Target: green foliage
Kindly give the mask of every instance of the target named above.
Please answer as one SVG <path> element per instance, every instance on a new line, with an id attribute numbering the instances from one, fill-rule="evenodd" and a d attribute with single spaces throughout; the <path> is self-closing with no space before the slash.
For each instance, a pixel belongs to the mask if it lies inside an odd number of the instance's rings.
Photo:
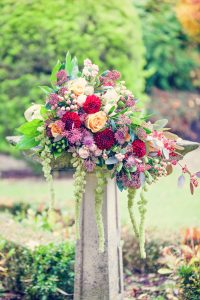
<path id="1" fill-rule="evenodd" d="M 183 295 L 184 295 L 183 299 L 186 300 L 199 300 L 200 298 L 200 261 L 198 264 L 184 265 L 179 268 L 178 274 L 180 278 L 181 282 L 180 281 L 180 286 L 182 290 Z"/>
<path id="2" fill-rule="evenodd" d="M 122 72 L 122 77 L 138 97 L 144 91 L 144 78 L 143 67 L 145 63 L 144 58 L 144 48 L 141 33 L 140 23 L 136 12 L 130 0 L 121 1 L 117 0 L 105 1 L 81 0 L 77 1 L 53 0 L 18 1 L 12 0 L 2 0 L 0 4 L 1 16 L 0 25 L 1 29 L 0 36 L 1 48 L 0 79 L 1 83 L 0 102 L 0 136 L 12 135 L 16 127 L 23 123 L 23 111 L 33 102 L 44 102 L 44 93 L 37 87 L 41 85 L 43 90 L 47 88 L 43 87 L 49 85 L 51 70 L 58 58 L 62 59 L 68 50 L 79 58 L 79 63 L 83 64 L 83 59 L 87 57 L 91 59 L 103 69 L 112 68 L 117 69 Z M 0 151 L 7 151 L 9 146 L 1 138 Z M 52 74 L 51 80 L 54 81 L 54 75 Z"/>
<path id="3" fill-rule="evenodd" d="M 155 85 L 163 89 L 168 89 L 172 87 L 180 89 L 193 89 L 191 74 L 191 71 L 197 68 L 197 62 L 198 50 L 193 46 L 184 33 L 182 28 L 176 17 L 176 14 L 174 9 L 175 1 L 145 0 L 139 0 L 141 1 L 134 0 L 143 24 L 143 31 L 144 41 L 146 48 L 147 69 L 149 70 L 149 77 L 147 81 L 147 88 L 148 90 Z"/>
<path id="4" fill-rule="evenodd" d="M 46 299 L 50 300 L 53 299 L 57 300 L 66 299 L 66 294 L 73 294 L 74 272 L 73 268 L 74 266 L 74 247 L 71 243 L 52 244 L 40 246 L 32 251 L 26 248 L 1 240 L 0 247 L 0 252 L 4 254 L 5 258 L 4 267 L 6 270 L 6 275 L 0 273 L 0 279 L 5 287 L 3 288 L 27 295 L 25 299 L 32 299 L 37 300 Z M 68 296 L 67 300 L 72 298 Z"/>
<path id="5" fill-rule="evenodd" d="M 41 246 L 35 250 L 32 264 L 30 264 L 31 280 L 31 284 L 26 289 L 27 298 L 36 300 L 45 299 L 65 299 L 64 294 L 73 294 L 74 272 L 73 268 L 74 266 L 74 248 L 69 244 L 64 244 L 55 245 L 51 244 L 47 246 Z"/>

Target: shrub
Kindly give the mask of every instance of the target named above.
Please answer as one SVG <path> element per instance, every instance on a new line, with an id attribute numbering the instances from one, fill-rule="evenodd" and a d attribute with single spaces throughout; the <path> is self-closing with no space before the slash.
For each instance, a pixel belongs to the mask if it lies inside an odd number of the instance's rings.
<path id="1" fill-rule="evenodd" d="M 199 300 L 200 298 L 200 260 L 198 265 L 184 265 L 179 268 L 178 274 L 180 277 L 180 286 L 182 290 L 183 299 L 186 300 Z"/>
<path id="2" fill-rule="evenodd" d="M 63 58 L 67 50 L 79 57 L 82 64 L 84 58 L 89 57 L 103 68 L 115 68 L 120 70 L 124 79 L 129 87 L 132 88 L 136 95 L 140 95 L 144 89 L 144 80 L 143 67 L 145 63 L 144 58 L 144 48 L 141 33 L 140 22 L 131 0 L 120 1 L 113 0 L 107 1 L 81 0 L 77 1 L 73 0 L 44 0 L 26 1 L 2 0 L 0 4 L 1 16 L 0 24 L 1 28 L 0 39 L 1 43 L 0 66 L 1 94 L 0 92 L 0 135 L 4 137 L 13 133 L 14 128 L 18 127 L 23 118 L 22 113 L 31 102 L 40 100 L 42 93 L 37 87 L 39 84 L 44 85 L 48 83 L 50 71 L 57 58 Z M 2 140 L 0 144 L 0 150 L 7 150 L 6 143 Z"/>
<path id="3" fill-rule="evenodd" d="M 170 244 L 170 241 L 161 239 L 152 235 L 152 233 L 148 232 L 148 234 L 146 238 L 146 245 L 145 247 L 147 256 L 145 260 L 141 259 L 141 256 L 139 246 L 137 241 L 127 229 L 124 229 L 122 233 L 122 238 L 124 242 L 123 249 L 123 259 L 124 267 L 128 269 L 129 271 L 134 272 L 147 273 L 156 272 L 160 267 L 159 259 L 162 252 L 163 248 Z"/>
<path id="4" fill-rule="evenodd" d="M 11 290 L 18 293 L 25 294 L 25 299 L 32 299 L 37 300 L 46 299 L 50 300 L 52 299 L 59 300 L 66 299 L 66 294 L 73 294 L 74 274 L 74 247 L 71 243 L 66 243 L 43 245 L 38 247 L 32 251 L 26 248 L 5 241 L 1 241 L 1 246 L 0 251 L 4 254 L 6 258 L 3 266 L 6 270 L 6 275 L 0 273 L 0 279 L 7 290 Z M 71 300 L 71 297 L 67 298 Z"/>
<path id="5" fill-rule="evenodd" d="M 140 1 L 134 0 L 139 12 L 143 26 L 143 33 L 146 50 L 147 68 L 152 75 L 147 79 L 147 88 L 148 90 L 155 85 L 160 88 L 165 89 L 169 89 L 173 87 L 180 89 L 193 89 L 193 86 L 191 74 L 193 70 L 198 68 L 199 63 L 197 63 L 198 57 L 198 50 L 195 46 L 193 47 L 187 36 L 184 33 L 180 23 L 178 22 L 174 8 L 175 4 L 175 0 L 166 0 L 162 1 L 158 0 L 144 0 Z"/>

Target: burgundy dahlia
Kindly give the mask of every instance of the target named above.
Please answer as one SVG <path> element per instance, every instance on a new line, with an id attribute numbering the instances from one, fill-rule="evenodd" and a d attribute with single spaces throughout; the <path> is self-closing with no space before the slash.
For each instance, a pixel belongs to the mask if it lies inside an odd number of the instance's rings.
<path id="1" fill-rule="evenodd" d="M 78 114 L 74 112 L 67 112 L 63 115 L 62 120 L 65 124 L 65 128 L 66 130 L 70 130 L 76 128 L 80 128 L 81 126 L 81 122 Z"/>
<path id="2" fill-rule="evenodd" d="M 138 139 L 138 140 L 133 141 L 132 145 L 133 153 L 139 158 L 143 158 L 141 157 L 145 156 L 146 152 L 146 146 L 144 142 Z"/>
<path id="3" fill-rule="evenodd" d="M 90 95 L 88 96 L 87 96 L 86 100 L 83 105 L 83 108 L 86 113 L 90 114 L 95 113 L 99 111 L 101 106 L 101 102 L 100 98 L 95 95 Z"/>
<path id="4" fill-rule="evenodd" d="M 62 85 L 63 83 L 67 82 L 67 74 L 65 70 L 60 70 L 56 75 L 57 79 L 57 83 L 58 85 Z"/>
<path id="5" fill-rule="evenodd" d="M 94 138 L 95 142 L 99 149 L 104 150 L 108 150 L 113 146 L 115 142 L 114 135 L 113 131 L 110 129 L 106 128 L 106 129 L 102 131 L 95 134 Z"/>

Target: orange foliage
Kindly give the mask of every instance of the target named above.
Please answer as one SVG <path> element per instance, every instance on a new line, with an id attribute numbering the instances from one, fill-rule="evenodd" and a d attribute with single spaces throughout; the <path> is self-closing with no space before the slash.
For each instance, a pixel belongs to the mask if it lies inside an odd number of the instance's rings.
<path id="1" fill-rule="evenodd" d="M 187 34 L 194 38 L 195 40 L 200 41 L 200 0 L 179 0 L 176 9 L 177 16 Z"/>

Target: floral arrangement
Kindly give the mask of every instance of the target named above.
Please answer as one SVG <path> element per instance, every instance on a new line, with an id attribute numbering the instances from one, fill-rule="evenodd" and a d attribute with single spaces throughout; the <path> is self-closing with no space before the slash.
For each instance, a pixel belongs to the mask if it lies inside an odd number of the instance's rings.
<path id="1" fill-rule="evenodd" d="M 77 238 L 79 238 L 79 222 L 80 208 L 86 182 L 86 173 L 95 171 L 97 178 L 97 186 L 95 192 L 96 219 L 99 235 L 99 245 L 100 251 L 104 251 L 104 231 L 101 213 L 102 209 L 104 188 L 108 178 L 115 178 L 119 191 L 128 190 L 128 208 L 135 233 L 139 240 L 142 257 L 145 257 L 144 242 L 145 244 L 144 227 L 147 201 L 145 197 L 146 187 L 161 177 L 166 176 L 172 172 L 173 166 L 178 164 L 182 156 L 181 151 L 185 149 L 178 144 L 178 137 L 166 128 L 167 120 L 159 120 L 153 124 L 147 121 L 148 116 L 145 116 L 139 108 L 138 100 L 126 87 L 124 81 L 120 81 L 120 73 L 112 69 L 99 74 L 99 68 L 88 59 L 84 60 L 84 67 L 80 73 L 77 60 L 68 53 L 64 64 L 58 61 L 51 74 L 51 87 L 42 86 L 41 88 L 46 95 L 44 105 L 34 104 L 25 112 L 26 123 L 19 127 L 18 132 L 22 135 L 17 145 L 18 149 L 25 150 L 34 148 L 42 163 L 45 177 L 51 185 L 52 199 L 54 198 L 52 179 L 52 162 L 62 159 L 67 166 L 68 158 L 75 169 L 74 179 L 75 183 L 75 203 Z M 135 195 L 137 189 L 141 190 L 138 206 L 140 215 L 140 223 L 137 224 L 133 210 Z M 197 177 L 200 177 L 199 173 L 191 174 L 185 166 L 181 169 L 190 176 L 190 185 L 192 193 L 198 185 Z M 179 184 L 184 185 L 184 174 L 179 177 Z"/>

